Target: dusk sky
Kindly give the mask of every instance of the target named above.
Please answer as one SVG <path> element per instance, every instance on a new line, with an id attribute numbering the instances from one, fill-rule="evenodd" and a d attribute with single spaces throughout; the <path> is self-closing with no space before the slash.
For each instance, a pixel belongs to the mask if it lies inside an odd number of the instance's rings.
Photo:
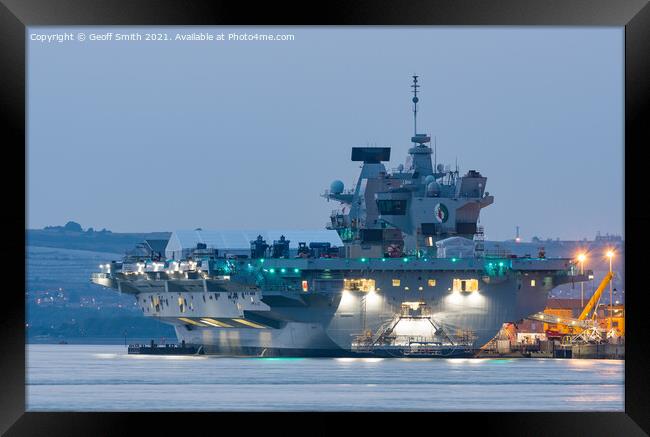
<path id="1" fill-rule="evenodd" d="M 490 27 L 326 27 L 150 28 L 31 27 L 27 30 L 28 62 L 27 227 L 33 229 L 74 220 L 84 226 L 123 232 L 172 231 L 177 229 L 324 228 L 331 211 L 339 206 L 318 196 L 337 178 L 352 188 L 360 167 L 349 159 L 352 146 L 392 146 L 390 169 L 404 162 L 412 135 L 411 74 L 420 75 L 419 130 L 437 138 L 438 161 L 454 166 L 456 158 L 462 174 L 473 168 L 488 177 L 487 189 L 496 201 L 481 212 L 487 239 L 512 239 L 517 224 L 525 241 L 533 236 L 572 239 L 593 238 L 596 232 L 623 234 L 624 176 L 624 28 Z M 295 34 L 294 41 L 95 41 L 31 42 L 30 34 L 130 32 L 204 32 Z"/>

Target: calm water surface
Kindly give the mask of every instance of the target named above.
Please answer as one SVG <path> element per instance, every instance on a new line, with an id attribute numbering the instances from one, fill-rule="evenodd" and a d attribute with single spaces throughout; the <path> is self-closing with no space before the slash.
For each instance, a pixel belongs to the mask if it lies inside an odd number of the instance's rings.
<path id="1" fill-rule="evenodd" d="M 624 362 L 608 360 L 512 359 L 483 359 L 275 358 L 248 358 L 148 356 L 128 355 L 124 346 L 106 345 L 27 345 L 27 411 L 180 411 L 238 411 L 242 410 L 351 411 L 407 410 L 412 411 L 624 411 Z"/>

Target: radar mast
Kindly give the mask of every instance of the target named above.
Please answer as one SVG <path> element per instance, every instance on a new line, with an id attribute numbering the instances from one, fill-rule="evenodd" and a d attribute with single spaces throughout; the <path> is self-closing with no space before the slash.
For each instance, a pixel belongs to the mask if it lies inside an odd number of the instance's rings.
<path id="1" fill-rule="evenodd" d="M 417 131 L 417 103 L 419 102 L 419 98 L 417 97 L 418 89 L 420 86 L 418 84 L 418 75 L 413 74 L 415 75 L 411 76 L 413 77 L 413 83 L 411 86 L 413 89 L 413 96 L 412 100 L 413 104 L 414 124 L 414 138 L 418 136 Z"/>

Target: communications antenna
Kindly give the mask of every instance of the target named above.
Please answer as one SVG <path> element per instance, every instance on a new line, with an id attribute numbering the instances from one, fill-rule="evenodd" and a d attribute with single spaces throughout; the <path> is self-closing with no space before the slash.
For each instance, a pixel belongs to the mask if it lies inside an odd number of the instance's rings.
<path id="1" fill-rule="evenodd" d="M 419 102 L 419 98 L 417 97 L 418 89 L 420 86 L 418 84 L 418 76 L 414 74 L 412 77 L 413 77 L 413 85 L 410 86 L 413 88 L 413 93 L 414 97 L 412 99 L 413 104 L 414 122 L 414 137 L 418 136 L 417 135 L 417 103 Z"/>

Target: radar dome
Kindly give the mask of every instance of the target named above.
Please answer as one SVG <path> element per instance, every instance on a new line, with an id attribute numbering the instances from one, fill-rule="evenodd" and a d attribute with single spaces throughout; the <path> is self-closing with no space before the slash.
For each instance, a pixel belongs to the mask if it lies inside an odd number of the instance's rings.
<path id="1" fill-rule="evenodd" d="M 436 168 L 438 173 L 442 173 L 444 170 L 444 165 L 442 164 L 438 164 Z"/>
<path id="2" fill-rule="evenodd" d="M 340 194 L 343 192 L 344 188 L 344 184 L 343 182 L 339 180 L 334 180 L 330 185 L 330 192 L 334 194 Z"/>
<path id="3" fill-rule="evenodd" d="M 436 181 L 433 175 L 429 175 L 427 176 L 426 176 L 424 181 L 427 186 L 432 182 Z"/>
<path id="4" fill-rule="evenodd" d="M 434 182 L 430 182 L 427 186 L 427 193 L 430 195 L 434 195 L 439 194 L 440 190 L 439 184 L 437 182 L 433 181 Z"/>

